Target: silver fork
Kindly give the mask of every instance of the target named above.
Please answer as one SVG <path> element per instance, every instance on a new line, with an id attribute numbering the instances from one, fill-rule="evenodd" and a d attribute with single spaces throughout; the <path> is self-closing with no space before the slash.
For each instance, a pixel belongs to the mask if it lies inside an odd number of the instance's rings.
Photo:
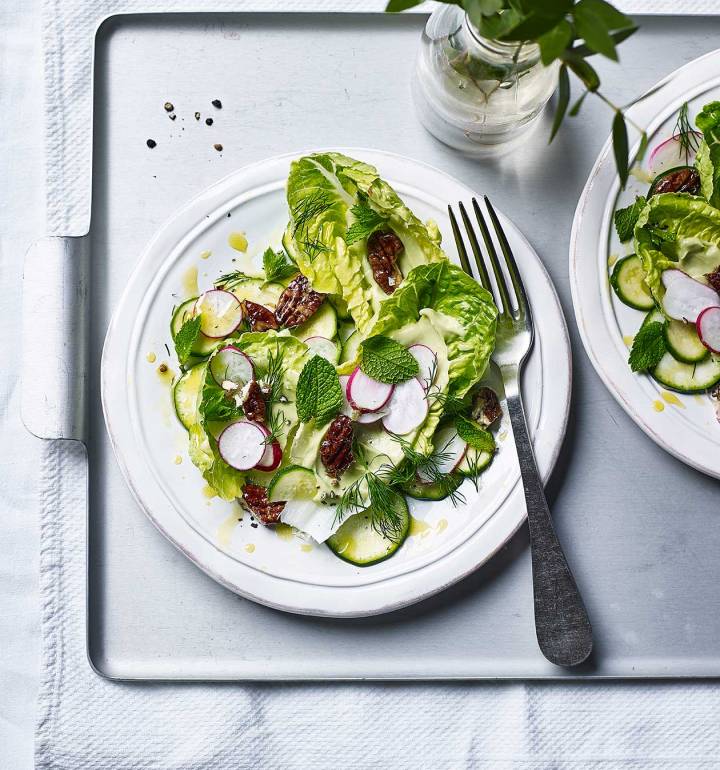
<path id="1" fill-rule="evenodd" d="M 497 340 L 493 358 L 503 377 L 507 404 L 516 446 L 527 508 L 531 553 L 536 634 L 540 649 L 548 660 L 559 666 L 574 666 L 586 660 L 592 651 L 592 629 L 584 604 L 555 532 L 528 433 L 520 387 L 520 374 L 535 341 L 531 309 L 514 256 L 493 207 L 485 195 L 484 201 L 501 249 L 512 288 L 512 296 L 484 216 L 476 199 L 472 203 L 496 285 L 494 289 L 474 230 L 464 204 L 457 204 L 479 273 L 479 281 L 491 294 L 500 311 L 497 324 Z M 473 275 L 464 241 L 453 209 L 447 206 L 462 266 L 469 275 Z"/>

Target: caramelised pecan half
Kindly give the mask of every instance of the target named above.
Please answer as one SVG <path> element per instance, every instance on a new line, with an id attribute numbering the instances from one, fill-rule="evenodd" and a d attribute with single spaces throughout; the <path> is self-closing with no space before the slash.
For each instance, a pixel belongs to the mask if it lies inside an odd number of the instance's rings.
<path id="1" fill-rule="evenodd" d="M 367 241 L 368 253 L 368 258 L 375 280 L 386 294 L 392 294 L 403 279 L 402 273 L 397 265 L 397 258 L 404 248 L 401 240 L 394 232 L 378 230 L 371 234 Z"/>
<path id="2" fill-rule="evenodd" d="M 697 195 L 700 191 L 700 177 L 696 169 L 689 167 L 682 167 L 676 171 L 669 173 L 661 178 L 655 186 L 653 190 L 653 194 L 658 194 L 670 192 L 684 192 Z"/>
<path id="3" fill-rule="evenodd" d="M 335 479 L 339 479 L 344 472 L 355 460 L 352 452 L 353 428 L 350 418 L 345 415 L 338 415 L 331 423 L 320 445 L 320 457 L 328 475 Z"/>
<path id="4" fill-rule="evenodd" d="M 277 330 L 279 325 L 272 311 L 260 304 L 245 299 L 242 304 L 244 314 L 248 322 L 251 331 L 261 332 L 270 329 Z"/>
<path id="5" fill-rule="evenodd" d="M 706 274 L 706 278 L 711 287 L 720 293 L 720 266 L 718 266 L 713 272 Z"/>
<path id="6" fill-rule="evenodd" d="M 242 492 L 242 496 L 245 507 L 261 521 L 264 525 L 270 525 L 279 522 L 281 513 L 285 506 L 285 502 L 276 502 L 272 503 L 268 501 L 267 489 L 260 485 L 249 483 L 244 485 Z"/>
<path id="7" fill-rule="evenodd" d="M 242 407 L 248 420 L 261 423 L 265 422 L 266 412 L 266 404 L 264 395 L 260 386 L 256 380 L 251 380 L 246 387 Z"/>
<path id="8" fill-rule="evenodd" d="M 307 278 L 301 274 L 291 281 L 280 297 L 275 312 L 275 318 L 280 325 L 287 327 L 297 326 L 309 319 L 319 308 L 325 299 L 325 295 L 314 291 L 311 287 Z"/>
<path id="9" fill-rule="evenodd" d="M 478 390 L 473 399 L 471 417 L 485 427 L 489 426 L 502 416 L 502 409 L 497 395 L 494 390 L 488 387 L 483 387 Z"/>

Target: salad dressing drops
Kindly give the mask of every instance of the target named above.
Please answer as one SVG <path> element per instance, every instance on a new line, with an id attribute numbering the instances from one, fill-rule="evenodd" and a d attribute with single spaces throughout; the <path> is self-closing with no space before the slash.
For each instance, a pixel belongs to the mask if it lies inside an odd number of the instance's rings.
<path id="1" fill-rule="evenodd" d="M 216 535 L 218 543 L 221 547 L 226 548 L 229 546 L 234 532 L 240 520 L 237 511 L 233 511 L 219 526 Z"/>
<path id="2" fill-rule="evenodd" d="M 182 280 L 182 288 L 184 296 L 187 298 L 197 297 L 200 293 L 198 287 L 198 270 L 197 266 L 191 266 L 183 273 Z"/>

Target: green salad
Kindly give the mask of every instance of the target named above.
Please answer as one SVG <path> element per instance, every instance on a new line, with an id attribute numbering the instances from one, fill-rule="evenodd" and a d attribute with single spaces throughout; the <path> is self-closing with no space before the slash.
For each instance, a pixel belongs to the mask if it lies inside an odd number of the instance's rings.
<path id="1" fill-rule="evenodd" d="M 695 118 L 696 130 L 691 126 L 687 103 L 681 108 L 673 134 L 655 147 L 648 160 L 653 176 L 646 196 L 637 196 L 633 204 L 615 212 L 615 226 L 621 242 L 633 242 L 634 252 L 615 263 L 609 280 L 619 300 L 643 314 L 629 354 L 629 364 L 633 371 L 647 373 L 664 387 L 682 393 L 709 393 L 717 401 L 720 378 L 720 102 L 711 102 Z"/>
<path id="2" fill-rule="evenodd" d="M 497 311 L 490 294 L 449 260 L 441 248 L 437 225 L 419 220 L 372 166 L 337 153 L 319 153 L 292 162 L 286 186 L 289 218 L 280 247 L 265 250 L 261 275 L 236 271 L 218 277 L 211 289 L 173 309 L 171 331 L 182 372 L 173 389 L 175 411 L 188 433 L 190 458 L 209 485 L 223 500 L 236 500 L 264 525 L 287 524 L 327 546 L 339 557 L 357 565 L 373 564 L 394 554 L 408 535 L 411 519 L 406 498 L 463 501 L 462 482 L 475 482 L 497 450 L 492 430 L 502 412 L 496 392 L 483 381 L 494 348 Z"/>

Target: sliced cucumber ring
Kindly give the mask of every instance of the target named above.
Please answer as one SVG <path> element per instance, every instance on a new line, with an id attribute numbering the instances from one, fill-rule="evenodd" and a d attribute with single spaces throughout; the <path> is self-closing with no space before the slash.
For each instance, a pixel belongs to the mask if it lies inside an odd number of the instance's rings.
<path id="1" fill-rule="evenodd" d="M 334 365 L 337 365 L 340 357 L 340 345 L 334 340 L 328 339 L 324 337 L 314 336 L 303 340 L 312 353 L 320 356 L 324 358 Z"/>
<path id="2" fill-rule="evenodd" d="M 342 348 L 340 360 L 343 363 L 355 360 L 362 339 L 359 330 L 356 329 L 346 340 Z"/>
<path id="3" fill-rule="evenodd" d="M 404 493 L 413 498 L 419 500 L 438 501 L 446 498 L 451 494 L 456 491 L 463 481 L 463 477 L 458 474 L 453 474 L 446 477 L 445 481 L 424 482 L 417 478 L 402 485 L 402 489 Z"/>
<path id="4" fill-rule="evenodd" d="M 610 279 L 610 283 L 619 299 L 625 304 L 633 308 L 641 310 L 649 310 L 654 307 L 654 301 L 645 282 L 645 274 L 639 257 L 633 254 L 618 261 L 615 266 Z"/>
<path id="5" fill-rule="evenodd" d="M 695 324 L 687 323 L 670 318 L 665 328 L 665 337 L 668 350 L 680 362 L 692 364 L 702 361 L 709 356 L 709 352 L 698 336 Z"/>
<path id="6" fill-rule="evenodd" d="M 401 537 L 396 541 L 390 539 L 377 532 L 373 527 L 371 514 L 369 510 L 359 512 L 349 517 L 326 542 L 335 555 L 352 564 L 359 566 L 368 566 L 380 562 L 394 554 L 406 539 L 410 525 L 410 514 L 406 503 L 403 498 L 403 531 Z"/>
<path id="7" fill-rule="evenodd" d="M 273 282 L 269 283 L 260 278 L 255 278 L 249 277 L 232 286 L 231 291 L 240 301 L 247 300 L 274 310 L 278 300 L 285 288 L 280 284 Z"/>
<path id="8" fill-rule="evenodd" d="M 270 502 L 286 501 L 294 499 L 299 500 L 312 500 L 315 496 L 318 488 L 315 473 L 310 469 L 297 465 L 292 465 L 278 471 L 273 477 L 268 486 L 268 498 Z"/>
<path id="9" fill-rule="evenodd" d="M 291 330 L 292 335 L 301 340 L 305 340 L 311 337 L 324 337 L 328 339 L 332 339 L 336 336 L 337 330 L 337 313 L 327 300 L 321 306 L 314 315 L 305 322 L 296 327 Z"/>
<path id="10" fill-rule="evenodd" d="M 179 420 L 188 431 L 198 423 L 198 409 L 205 379 L 207 366 L 204 362 L 191 368 L 180 377 L 173 387 L 173 402 L 176 414 Z"/>
<path id="11" fill-rule="evenodd" d="M 687 394 L 704 392 L 720 382 L 720 362 L 712 358 L 693 364 L 684 363 L 677 360 L 669 351 L 662 358 L 651 374 L 654 379 L 665 387 L 678 392 Z"/>
<path id="12" fill-rule="evenodd" d="M 465 478 L 475 478 L 481 474 L 492 462 L 496 453 L 485 452 L 469 447 L 462 461 L 456 470 L 456 472 Z"/>
<path id="13" fill-rule="evenodd" d="M 700 339 L 695 325 L 672 319 L 667 319 L 663 313 L 655 308 L 647 314 L 640 328 L 652 322 L 657 322 L 665 324 L 665 337 L 667 348 L 676 360 L 683 363 L 693 364 L 704 360 L 709 356 L 709 352 Z"/>
<path id="14" fill-rule="evenodd" d="M 193 317 L 196 303 L 198 298 L 194 297 L 185 301 L 177 307 L 172 316 L 170 327 L 173 340 L 185 322 Z M 218 340 L 209 338 L 201 333 L 198 336 L 191 350 L 192 354 L 201 357 L 206 357 L 213 351 L 218 344 Z"/>

